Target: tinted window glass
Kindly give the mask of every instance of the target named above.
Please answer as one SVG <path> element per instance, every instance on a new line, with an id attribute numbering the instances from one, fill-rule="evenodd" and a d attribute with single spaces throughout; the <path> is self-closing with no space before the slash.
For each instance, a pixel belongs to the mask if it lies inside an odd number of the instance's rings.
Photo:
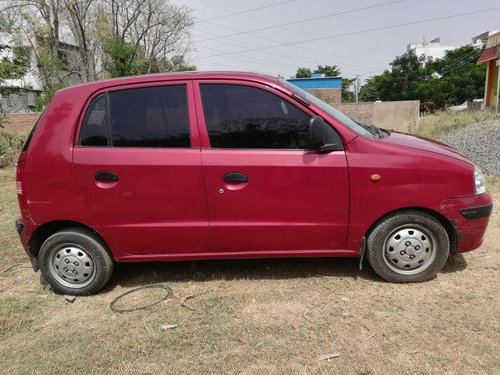
<path id="1" fill-rule="evenodd" d="M 288 102 L 276 95 L 264 90 L 249 86 L 231 85 L 203 84 L 201 88 L 204 112 L 212 148 L 249 148 L 272 149 L 306 149 L 307 129 L 310 118 L 307 114 Z"/>
<path id="2" fill-rule="evenodd" d="M 112 143 L 114 147 L 190 147 L 190 143 L 186 88 L 183 84 L 173 86 L 151 87 L 110 92 L 109 96 L 111 116 L 111 125 Z"/>
<path id="3" fill-rule="evenodd" d="M 105 93 L 95 98 L 87 110 L 82 127 L 80 138 L 80 144 L 83 146 L 108 146 L 107 127 L 107 97 Z"/>

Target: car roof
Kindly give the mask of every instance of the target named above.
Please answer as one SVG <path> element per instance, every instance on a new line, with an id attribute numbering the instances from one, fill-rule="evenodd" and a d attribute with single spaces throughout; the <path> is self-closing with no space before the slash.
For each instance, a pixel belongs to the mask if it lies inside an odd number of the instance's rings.
<path id="1" fill-rule="evenodd" d="M 189 72 L 183 72 L 163 73 L 124 77 L 101 80 L 75 85 L 59 90 L 59 92 L 63 91 L 84 90 L 99 90 L 108 87 L 112 87 L 137 83 L 159 82 L 163 81 L 182 80 L 205 79 L 228 79 L 254 81 L 266 84 L 277 84 L 277 78 L 272 76 L 258 73 L 226 71 L 191 71 Z"/>

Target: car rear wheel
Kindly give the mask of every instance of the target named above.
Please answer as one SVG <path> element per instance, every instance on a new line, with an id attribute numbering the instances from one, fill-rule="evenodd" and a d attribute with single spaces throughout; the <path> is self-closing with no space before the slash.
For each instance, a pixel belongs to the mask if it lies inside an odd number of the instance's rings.
<path id="1" fill-rule="evenodd" d="M 89 295 L 97 292 L 108 282 L 113 270 L 113 261 L 101 240 L 91 232 L 80 228 L 73 228 L 57 232 L 49 237 L 42 245 L 38 257 L 40 269 L 47 282 L 58 292 L 74 295 Z"/>
<path id="2" fill-rule="evenodd" d="M 442 224 L 429 214 L 413 210 L 407 210 L 390 215 L 378 224 L 369 234 L 367 242 L 367 259 L 374 270 L 379 276 L 388 281 L 401 283 L 408 282 L 420 282 L 430 280 L 441 270 L 449 256 L 450 248 L 450 243 L 448 235 Z"/>

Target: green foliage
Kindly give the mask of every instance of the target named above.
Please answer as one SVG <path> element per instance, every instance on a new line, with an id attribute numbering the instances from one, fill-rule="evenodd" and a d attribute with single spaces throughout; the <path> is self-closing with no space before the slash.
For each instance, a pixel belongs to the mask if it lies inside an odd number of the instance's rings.
<path id="1" fill-rule="evenodd" d="M 67 82 L 65 80 L 61 80 L 60 82 L 52 86 L 46 90 L 41 93 L 36 99 L 36 105 L 37 111 L 43 111 L 48 104 L 49 104 L 52 99 L 52 98 L 56 91 L 57 91 L 68 86 Z"/>
<path id="2" fill-rule="evenodd" d="M 309 78 L 312 76 L 312 72 L 311 69 L 302 67 L 299 67 L 295 75 L 295 78 Z"/>
<path id="3" fill-rule="evenodd" d="M 29 65 L 29 54 L 27 49 L 23 47 L 13 47 L 13 58 L 11 59 L 4 57 L 0 60 L 0 82 L 6 79 L 15 79 L 23 76 L 26 72 Z M 10 47 L 4 46 L 0 46 L 0 51 Z"/>
<path id="4" fill-rule="evenodd" d="M 187 64 L 189 65 L 183 65 L 178 67 L 176 70 L 178 72 L 196 71 L 197 69 L 196 65 L 191 65 Z"/>
<path id="5" fill-rule="evenodd" d="M 434 61 L 428 62 L 428 69 L 442 76 L 440 80 L 440 88 L 442 92 L 446 94 L 446 100 L 447 104 L 459 104 L 477 98 L 482 98 L 484 95 L 484 84 L 486 76 L 486 65 L 477 65 L 476 62 L 482 50 L 472 46 L 465 46 L 461 48 L 447 52 L 445 58 Z"/>
<path id="6" fill-rule="evenodd" d="M 18 155 L 22 148 L 26 139 L 26 135 L 16 134 L 0 130 L 0 168 L 13 165 L 17 159 Z"/>
<path id="7" fill-rule="evenodd" d="M 350 90 L 350 86 L 357 80 L 354 78 L 342 78 L 342 94 L 341 92 L 342 97 L 341 98 L 342 102 L 354 102 L 355 100 L 355 94 L 354 92 Z"/>
<path id="8" fill-rule="evenodd" d="M 135 75 L 142 73 L 144 69 L 145 62 L 137 59 L 137 46 L 118 37 L 111 38 L 105 43 L 104 52 L 106 56 L 105 67 L 111 77 L 119 77 Z"/>
<path id="9" fill-rule="evenodd" d="M 402 100 L 420 100 L 422 109 L 434 112 L 447 106 L 457 104 L 483 96 L 484 91 L 485 67 L 476 65 L 476 61 L 482 49 L 471 46 L 466 46 L 447 52 L 444 58 L 435 60 L 419 58 L 413 53 L 406 53 L 395 58 L 391 64 L 391 69 L 369 79 L 360 91 L 360 100 L 365 101 L 381 100 L 385 101 Z"/>
<path id="10" fill-rule="evenodd" d="M 311 77 L 313 73 L 318 74 L 324 74 L 326 78 L 327 77 L 336 77 L 340 75 L 341 74 L 340 70 L 337 66 L 333 65 L 331 66 L 327 65 L 323 66 L 319 65 L 316 67 L 318 68 L 313 71 L 309 68 L 301 67 L 298 68 L 296 74 L 295 73 L 295 78 L 309 78 Z"/>
<path id="11" fill-rule="evenodd" d="M 174 56 L 170 59 L 161 58 L 159 59 L 143 59 L 139 58 L 140 52 L 138 48 L 133 44 L 128 42 L 121 38 L 109 38 L 105 45 L 104 52 L 106 57 L 104 66 L 106 70 L 111 77 L 119 77 L 143 74 L 180 71 L 193 71 L 197 69 L 195 65 L 190 65 L 186 63 L 183 56 Z"/>
<path id="12" fill-rule="evenodd" d="M 313 72 L 319 74 L 324 74 L 326 78 L 327 77 L 336 77 L 341 75 L 340 69 L 337 66 L 333 65 L 332 66 L 326 65 L 324 66 L 318 65 L 317 69 Z"/>

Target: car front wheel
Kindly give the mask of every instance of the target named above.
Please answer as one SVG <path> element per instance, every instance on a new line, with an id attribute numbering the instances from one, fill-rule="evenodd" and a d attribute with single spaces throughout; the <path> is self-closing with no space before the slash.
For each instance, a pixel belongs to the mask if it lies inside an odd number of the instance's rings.
<path id="1" fill-rule="evenodd" d="M 408 210 L 395 213 L 389 216 L 379 223 L 369 234 L 367 242 L 367 257 L 371 266 L 378 275 L 388 281 L 401 283 L 408 282 L 420 282 L 430 280 L 441 270 L 449 256 L 450 248 L 450 243 L 448 235 L 441 223 L 429 214 L 413 210 Z"/>

